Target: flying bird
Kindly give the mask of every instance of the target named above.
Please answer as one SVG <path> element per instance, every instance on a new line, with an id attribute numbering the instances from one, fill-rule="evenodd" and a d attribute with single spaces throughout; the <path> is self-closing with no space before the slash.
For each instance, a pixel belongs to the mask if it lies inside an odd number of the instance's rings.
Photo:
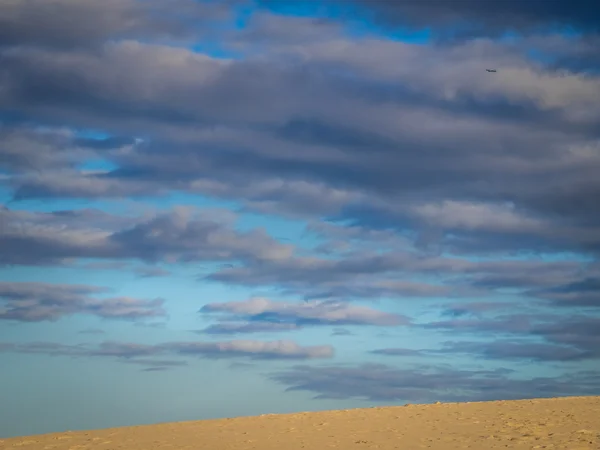
<path id="1" fill-rule="evenodd" d="M 494 73 L 498 71 L 495 69 L 486 69 L 487 72 L 492 72 Z"/>

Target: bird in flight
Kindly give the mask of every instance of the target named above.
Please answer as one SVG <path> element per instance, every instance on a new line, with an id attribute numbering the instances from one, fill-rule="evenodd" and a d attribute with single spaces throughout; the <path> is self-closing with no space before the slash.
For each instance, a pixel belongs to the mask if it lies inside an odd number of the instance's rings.
<path id="1" fill-rule="evenodd" d="M 492 72 L 494 73 L 498 71 L 495 69 L 486 69 L 487 72 Z"/>

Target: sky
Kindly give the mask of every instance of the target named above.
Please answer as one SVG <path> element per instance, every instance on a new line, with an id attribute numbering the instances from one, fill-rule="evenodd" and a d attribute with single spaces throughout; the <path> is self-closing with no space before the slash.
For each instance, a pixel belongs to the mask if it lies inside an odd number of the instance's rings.
<path id="1" fill-rule="evenodd" d="M 0 437 L 173 421 L 404 404 L 600 394 L 600 25 L 600 4 L 590 0 L 405 0 L 286 1 L 252 0 L 12 0 L 0 2 L 0 407 Z"/>

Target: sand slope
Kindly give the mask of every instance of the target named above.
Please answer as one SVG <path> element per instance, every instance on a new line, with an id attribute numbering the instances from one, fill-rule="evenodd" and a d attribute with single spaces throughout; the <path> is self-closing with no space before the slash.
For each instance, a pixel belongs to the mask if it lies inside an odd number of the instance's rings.
<path id="1" fill-rule="evenodd" d="M 42 450 L 127 449 L 151 450 L 156 449 L 239 450 L 259 449 L 263 450 L 330 449 L 462 449 L 563 449 L 567 450 L 600 449 L 600 397 L 570 397 L 564 398 L 490 402 L 421 405 L 291 414 L 162 424 L 90 431 L 58 433 L 0 440 L 0 449 Z"/>

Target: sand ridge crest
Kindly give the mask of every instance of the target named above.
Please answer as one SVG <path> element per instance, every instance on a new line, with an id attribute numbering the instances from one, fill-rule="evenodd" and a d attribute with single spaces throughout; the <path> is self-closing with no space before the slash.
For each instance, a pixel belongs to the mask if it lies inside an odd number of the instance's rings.
<path id="1" fill-rule="evenodd" d="M 169 423 L 86 431 L 74 431 L 4 439 L 0 439 L 0 449 L 42 450 L 117 450 L 183 449 L 206 450 L 222 450 L 373 449 L 385 450 L 400 449 L 425 449 L 440 450 L 471 449 L 475 450 L 504 449 L 600 450 L 600 396 L 485 402 L 444 403 L 283 414 L 264 414 L 259 416 Z"/>

